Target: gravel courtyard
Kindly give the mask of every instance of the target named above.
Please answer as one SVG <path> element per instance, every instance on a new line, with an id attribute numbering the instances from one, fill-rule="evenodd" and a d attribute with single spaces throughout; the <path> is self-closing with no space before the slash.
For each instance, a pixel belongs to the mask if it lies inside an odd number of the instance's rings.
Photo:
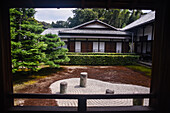
<path id="1" fill-rule="evenodd" d="M 50 88 L 53 94 L 60 94 L 60 83 L 63 82 L 67 82 L 67 94 L 106 94 L 106 89 L 114 90 L 114 94 L 135 94 L 133 93 L 148 94 L 150 89 L 150 88 L 145 87 L 136 85 L 122 84 L 118 84 L 114 83 L 104 82 L 99 80 L 93 79 L 87 79 L 87 82 L 86 87 L 80 87 L 80 78 L 69 78 L 71 79 L 66 79 L 57 81 L 50 85 Z M 88 99 L 87 102 L 87 106 L 132 106 L 133 104 L 133 100 L 131 99 Z M 56 99 L 58 106 L 78 106 L 78 101 L 75 99 Z M 146 99 L 144 101 L 144 106 L 148 106 L 149 105 L 149 101 L 150 100 Z"/>
<path id="2" fill-rule="evenodd" d="M 143 73 L 136 72 L 123 66 L 62 66 L 63 69 L 62 70 L 52 74 L 48 77 L 44 78 L 38 80 L 38 82 L 32 85 L 30 85 L 18 91 L 17 93 L 52 93 L 51 89 L 49 88 L 51 84 L 59 80 L 67 79 L 72 78 L 79 78 L 81 72 L 87 72 L 88 74 L 88 78 L 93 79 L 99 80 L 105 82 L 117 84 L 137 85 L 139 86 L 150 87 L 150 78 L 142 74 Z M 56 106 L 58 105 L 55 100 L 51 99 L 23 99 L 20 105 L 29 106 L 29 105 L 40 106 Z"/>

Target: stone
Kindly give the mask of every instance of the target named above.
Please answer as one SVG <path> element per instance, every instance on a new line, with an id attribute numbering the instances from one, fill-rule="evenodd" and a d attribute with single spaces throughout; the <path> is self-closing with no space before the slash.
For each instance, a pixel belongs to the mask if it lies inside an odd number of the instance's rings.
<path id="1" fill-rule="evenodd" d="M 88 73 L 86 72 L 81 72 L 80 75 L 80 87 L 86 87 L 87 83 L 87 81 Z"/>
<path id="2" fill-rule="evenodd" d="M 106 94 L 114 94 L 114 90 L 106 89 Z"/>
<path id="3" fill-rule="evenodd" d="M 60 94 L 66 94 L 67 92 L 67 82 L 63 81 L 65 82 L 61 82 L 60 85 Z"/>

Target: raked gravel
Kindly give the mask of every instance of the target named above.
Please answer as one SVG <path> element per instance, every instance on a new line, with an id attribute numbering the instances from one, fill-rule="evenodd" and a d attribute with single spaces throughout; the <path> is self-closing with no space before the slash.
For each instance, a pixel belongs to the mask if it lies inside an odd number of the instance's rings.
<path id="1" fill-rule="evenodd" d="M 150 88 L 145 87 L 141 86 L 134 85 L 128 84 L 120 84 L 105 82 L 99 80 L 93 79 L 87 79 L 87 86 L 84 88 L 80 87 L 80 78 L 69 78 L 71 79 L 66 79 L 57 81 L 51 84 L 50 87 L 52 93 L 55 94 L 59 94 L 60 90 L 60 83 L 64 81 L 68 83 L 67 90 L 67 94 L 105 94 L 106 90 L 107 89 L 114 90 L 114 94 L 135 94 L 133 93 L 147 94 L 150 92 Z M 133 104 L 133 103 L 132 99 L 88 99 L 87 102 L 87 106 L 132 106 Z M 58 105 L 61 106 L 78 106 L 78 100 L 74 99 L 56 99 Z M 149 99 L 144 99 L 144 106 L 148 106 L 149 102 Z"/>

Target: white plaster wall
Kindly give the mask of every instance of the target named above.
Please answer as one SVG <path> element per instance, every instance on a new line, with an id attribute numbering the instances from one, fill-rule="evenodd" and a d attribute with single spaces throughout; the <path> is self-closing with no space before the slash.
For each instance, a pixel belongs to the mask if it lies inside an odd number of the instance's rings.
<path id="1" fill-rule="evenodd" d="M 145 35 L 148 35 L 148 40 L 151 40 L 152 38 L 152 26 L 147 26 L 145 29 Z"/>
<path id="2" fill-rule="evenodd" d="M 97 24 L 91 24 L 84 27 L 85 28 L 108 28 L 106 26 Z"/>
<path id="3" fill-rule="evenodd" d="M 117 42 L 116 45 L 116 53 L 122 53 L 122 42 Z"/>
<path id="4" fill-rule="evenodd" d="M 93 42 L 93 52 L 98 52 L 98 42 Z"/>
<path id="5" fill-rule="evenodd" d="M 75 52 L 81 52 L 81 42 L 75 42 Z"/>
<path id="6" fill-rule="evenodd" d="M 148 38 L 147 40 L 151 40 L 152 38 L 152 26 L 149 25 L 145 27 L 144 32 L 144 36 L 146 36 L 147 34 Z M 143 28 L 139 28 L 137 32 L 137 41 L 139 41 L 139 37 L 142 36 L 143 36 Z"/>
<path id="7" fill-rule="evenodd" d="M 105 52 L 105 42 L 100 42 L 100 49 L 99 47 L 100 51 L 101 52 Z"/>

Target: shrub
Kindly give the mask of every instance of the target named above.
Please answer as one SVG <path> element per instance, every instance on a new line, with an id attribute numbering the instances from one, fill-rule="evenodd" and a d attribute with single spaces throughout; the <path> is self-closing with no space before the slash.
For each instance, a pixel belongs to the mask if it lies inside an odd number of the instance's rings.
<path id="1" fill-rule="evenodd" d="M 68 52 L 67 55 L 135 55 L 135 53 L 105 53 L 95 52 L 97 53 L 91 52 L 83 52 L 85 53 L 81 52 L 80 53 L 78 52 Z"/>
<path id="2" fill-rule="evenodd" d="M 128 65 L 135 64 L 139 57 L 138 55 L 69 55 L 67 56 L 71 59 L 70 60 L 69 64 L 72 65 L 108 65 L 106 66 L 111 65 L 109 66 L 114 65 Z"/>

